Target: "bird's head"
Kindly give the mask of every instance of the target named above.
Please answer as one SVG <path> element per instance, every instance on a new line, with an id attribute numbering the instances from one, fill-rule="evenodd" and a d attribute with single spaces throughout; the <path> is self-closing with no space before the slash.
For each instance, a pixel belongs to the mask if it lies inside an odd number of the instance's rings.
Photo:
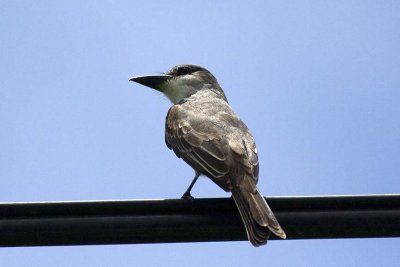
<path id="1" fill-rule="evenodd" d="M 165 74 L 159 75 L 136 76 L 131 78 L 130 80 L 162 92 L 175 104 L 201 90 L 209 89 L 221 94 L 222 97 L 226 99 L 224 94 L 215 77 L 206 69 L 198 65 L 182 64 L 174 67 Z"/>

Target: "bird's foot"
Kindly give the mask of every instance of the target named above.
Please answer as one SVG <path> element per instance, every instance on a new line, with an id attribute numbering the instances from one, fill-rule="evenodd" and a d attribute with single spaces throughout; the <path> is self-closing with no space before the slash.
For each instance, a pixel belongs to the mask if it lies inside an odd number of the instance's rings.
<path id="1" fill-rule="evenodd" d="M 195 197 L 191 196 L 190 192 L 185 192 L 182 196 L 182 197 L 180 198 L 185 199 L 193 201 L 195 199 L 193 198 Z"/>

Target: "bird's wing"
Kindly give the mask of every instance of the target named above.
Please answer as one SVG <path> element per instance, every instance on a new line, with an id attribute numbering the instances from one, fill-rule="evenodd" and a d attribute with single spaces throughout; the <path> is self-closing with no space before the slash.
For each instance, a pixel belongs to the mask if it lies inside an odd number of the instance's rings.
<path id="1" fill-rule="evenodd" d="M 167 146 L 175 152 L 177 156 L 183 159 L 195 169 L 201 173 L 205 174 L 211 178 L 219 178 L 225 176 L 228 172 L 228 168 L 226 161 L 229 152 L 229 148 L 224 136 L 223 129 L 214 122 L 206 118 L 204 114 L 198 113 L 188 105 L 184 107 L 180 105 L 174 105 L 168 112 L 166 120 L 166 130 L 165 139 Z"/>
<path id="2" fill-rule="evenodd" d="M 229 131 L 228 127 L 231 123 L 225 119 L 217 120 L 206 113 L 201 112 L 190 105 L 182 104 L 171 107 L 167 115 L 165 140 L 168 147 L 174 151 L 177 156 L 183 159 L 197 171 L 206 175 L 226 191 L 230 191 L 230 180 L 228 176 L 231 167 L 235 159 L 241 160 L 237 164 L 242 163 L 246 169 L 256 172 L 252 175 L 257 183 L 258 173 L 258 160 L 253 141 L 251 135 L 249 140 L 245 137 L 238 142 L 234 142 L 235 138 L 229 138 Z M 246 147 L 246 142 L 249 142 L 254 148 Z M 243 159 L 243 154 L 246 154 L 247 161 Z"/>

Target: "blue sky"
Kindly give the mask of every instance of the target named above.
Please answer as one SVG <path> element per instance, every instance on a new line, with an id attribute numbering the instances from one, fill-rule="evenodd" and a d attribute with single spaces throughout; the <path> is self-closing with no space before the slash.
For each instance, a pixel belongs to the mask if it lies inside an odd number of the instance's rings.
<path id="1" fill-rule="evenodd" d="M 0 154 L 0 202 L 172 198 L 180 197 L 192 178 L 192 170 L 167 149 L 164 142 L 164 118 L 171 103 L 157 92 L 127 81 L 132 75 L 149 74 L 166 71 L 177 63 L 195 63 L 211 69 L 224 89 L 232 106 L 250 128 L 256 140 L 260 158 L 260 189 L 265 195 L 279 196 L 400 193 L 400 104 L 400 5 L 398 1 L 232 1 L 164 1 L 0 1 Z M 24 248 L 0 248 L 0 266 L 181 266 L 242 266 L 253 263 L 274 266 L 393 266 L 398 264 L 399 239 L 340 239 L 336 240 L 272 241 L 266 246 L 256 249 L 247 242 L 235 242 Z M 226 197 L 230 196 L 203 177 L 193 190 L 194 197 Z"/>

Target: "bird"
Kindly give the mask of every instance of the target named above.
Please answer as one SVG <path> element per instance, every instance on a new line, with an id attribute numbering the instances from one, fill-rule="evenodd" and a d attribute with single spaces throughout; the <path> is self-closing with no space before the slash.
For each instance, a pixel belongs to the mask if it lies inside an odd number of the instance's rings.
<path id="1" fill-rule="evenodd" d="M 167 114 L 165 124 L 165 140 L 167 147 L 194 169 L 196 175 L 181 198 L 192 199 L 190 192 L 200 175 L 205 175 L 226 192 L 231 192 L 234 201 L 238 209 L 246 230 L 247 236 L 252 245 L 256 247 L 266 244 L 271 232 L 284 240 L 287 236 L 256 185 L 259 177 L 259 160 L 254 139 L 248 128 L 244 123 L 235 113 L 229 104 L 226 95 L 213 74 L 205 68 L 192 64 L 181 64 L 175 66 L 167 72 L 159 75 L 132 76 L 129 80 L 162 92 L 173 104 Z"/>

